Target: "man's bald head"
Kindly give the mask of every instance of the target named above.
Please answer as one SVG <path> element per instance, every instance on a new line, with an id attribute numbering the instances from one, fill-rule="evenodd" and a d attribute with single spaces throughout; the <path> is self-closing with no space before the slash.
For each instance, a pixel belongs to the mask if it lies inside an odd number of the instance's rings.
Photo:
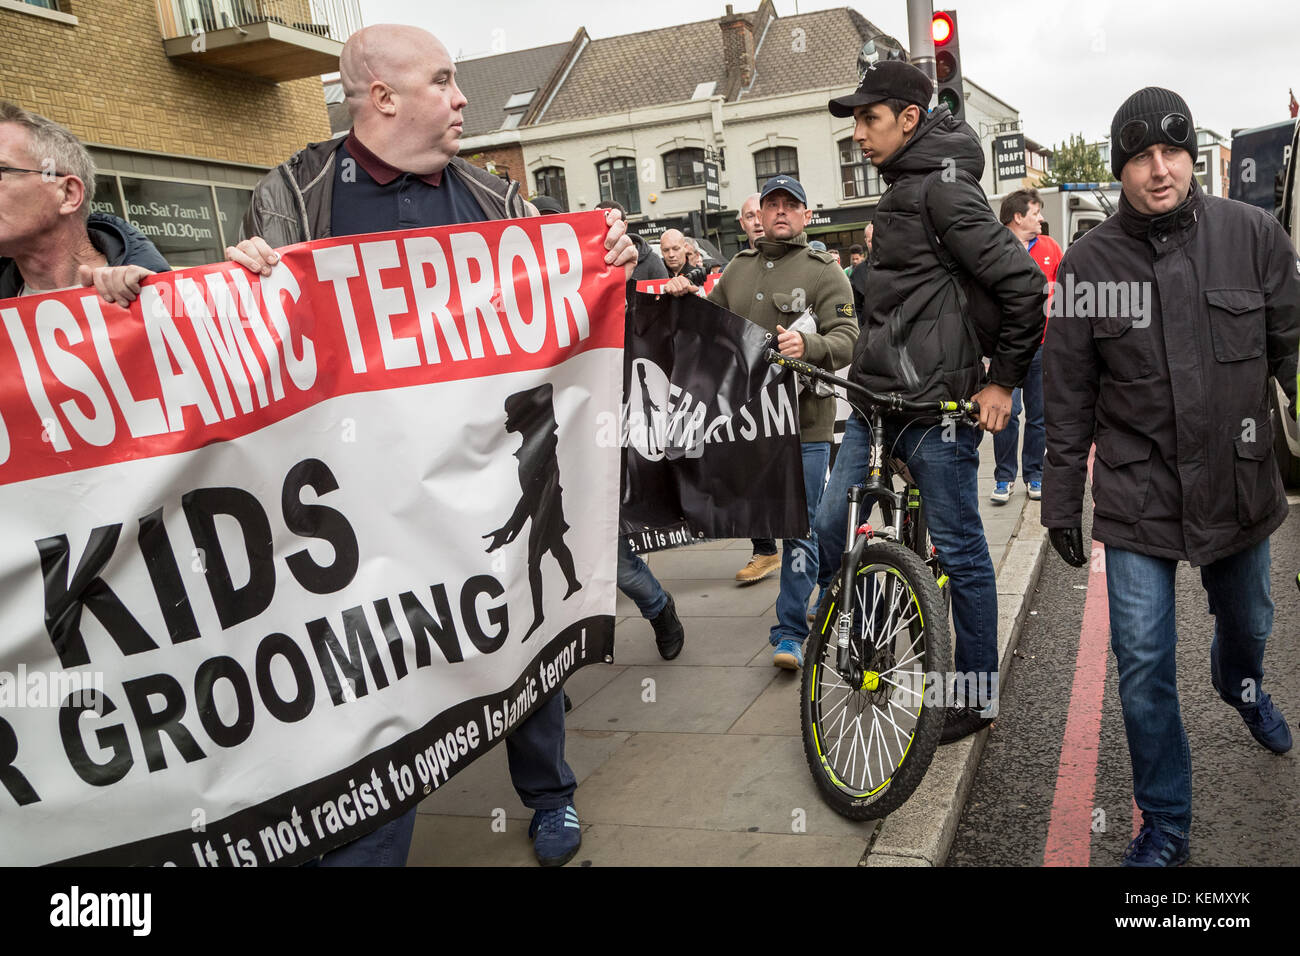
<path id="1" fill-rule="evenodd" d="M 763 237 L 764 232 L 759 212 L 760 198 L 759 193 L 755 192 L 746 198 L 741 206 L 738 219 L 742 229 L 750 239 L 751 247 L 754 242 Z"/>
<path id="2" fill-rule="evenodd" d="M 675 229 L 668 229 L 660 235 L 660 251 L 666 265 L 672 273 L 676 273 L 685 265 L 688 250 L 683 233 Z"/>
<path id="3" fill-rule="evenodd" d="M 424 175 L 442 170 L 459 149 L 459 139 L 463 132 L 461 112 L 468 103 L 455 82 L 455 67 L 444 45 L 426 30 L 406 25 L 382 24 L 363 28 L 348 39 L 340 56 L 340 78 L 356 136 L 376 155 L 402 171 Z"/>

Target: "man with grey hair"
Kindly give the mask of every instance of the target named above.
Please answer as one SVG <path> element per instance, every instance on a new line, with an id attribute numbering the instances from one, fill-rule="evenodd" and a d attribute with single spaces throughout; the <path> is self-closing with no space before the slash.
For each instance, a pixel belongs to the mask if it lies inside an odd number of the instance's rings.
<path id="1" fill-rule="evenodd" d="M 0 101 L 0 299 L 91 285 L 108 302 L 126 306 L 137 297 L 141 278 L 170 268 L 151 242 L 126 222 L 113 216 L 90 212 L 95 180 L 94 162 L 78 139 L 64 127 L 11 103 Z"/>
<path id="2" fill-rule="evenodd" d="M 227 250 L 228 259 L 268 276 L 279 257 L 271 248 L 319 238 L 535 216 L 539 211 L 519 196 L 519 183 L 507 182 L 458 158 L 466 98 L 456 84 L 456 69 L 444 45 L 424 29 L 391 24 L 365 27 L 349 38 L 340 56 L 340 73 L 353 128 L 347 137 L 309 145 L 259 182 L 242 226 L 244 240 Z M 561 866 L 576 854 L 582 839 L 573 799 L 577 780 L 564 759 L 564 697 L 556 692 L 505 740 L 512 780 L 523 804 L 535 811 L 529 830 L 539 862 L 546 866 Z M 414 808 L 360 838 L 323 856 L 322 865 L 404 866 L 414 830 Z M 637 261 L 637 253 L 618 212 L 606 209 L 605 263 L 630 278 Z"/>

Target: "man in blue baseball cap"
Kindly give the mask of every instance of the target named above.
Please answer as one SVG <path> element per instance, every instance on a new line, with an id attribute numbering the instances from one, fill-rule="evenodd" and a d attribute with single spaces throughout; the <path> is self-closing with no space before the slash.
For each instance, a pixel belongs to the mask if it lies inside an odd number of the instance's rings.
<path id="1" fill-rule="evenodd" d="M 758 198 L 763 234 L 734 257 L 709 295 L 709 300 L 748 319 L 776 336 L 774 344 L 783 354 L 834 372 L 848 363 L 857 329 L 849 281 L 831 253 L 810 249 L 804 230 L 811 217 L 804 188 L 794 177 L 782 174 L 767 179 Z M 794 670 L 802 666 L 802 645 L 808 629 L 806 613 L 819 566 L 815 538 L 784 541 L 780 591 L 776 608 L 778 621 L 769 634 L 776 666 Z M 806 498 L 810 524 L 824 485 L 835 418 L 835 400 L 803 389 L 798 400 Z M 673 295 L 697 291 L 685 277 L 676 277 L 664 289 Z M 811 320 L 794 325 L 810 309 Z"/>

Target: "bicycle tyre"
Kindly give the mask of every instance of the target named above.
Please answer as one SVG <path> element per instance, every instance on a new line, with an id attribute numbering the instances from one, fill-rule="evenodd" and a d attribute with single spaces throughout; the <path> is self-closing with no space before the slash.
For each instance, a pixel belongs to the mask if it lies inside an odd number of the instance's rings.
<path id="1" fill-rule="evenodd" d="M 914 552 L 895 542 L 877 540 L 866 546 L 854 574 L 854 580 L 879 573 L 897 576 L 905 587 L 904 611 L 914 603 L 919 612 L 906 631 L 912 646 L 919 645 L 921 693 L 890 681 L 898 690 L 880 690 L 881 679 L 888 671 L 880 671 L 870 692 L 865 685 L 856 692 L 847 686 L 834 668 L 836 651 L 835 624 L 841 584 L 838 576 L 824 597 L 811 629 L 801 683 L 801 729 L 806 760 L 823 800 L 837 813 L 852 820 L 881 818 L 901 806 L 919 785 L 934 755 L 945 716 L 941 696 L 936 700 L 933 685 L 937 675 L 951 670 L 951 645 L 947 612 L 932 573 Z M 864 709 L 860 709 L 854 738 L 852 764 L 847 773 L 840 751 L 845 735 L 832 739 L 838 703 L 834 693 L 839 691 L 845 717 L 851 704 L 871 703 L 871 739 L 865 746 L 863 762 L 866 773 L 859 781 L 854 777 Z M 887 700 L 886 712 L 900 753 L 896 766 L 883 727 L 878 731 L 878 703 L 898 693 L 899 689 L 921 698 L 913 720 L 908 720 L 911 709 Z M 881 780 L 870 777 L 871 746 L 878 732 L 881 745 L 876 754 Z M 896 714 L 911 731 L 907 743 L 901 743 Z M 882 750 L 890 754 L 891 768 L 886 775 L 880 756 Z M 850 640 L 863 644 L 862 628 L 856 626 Z"/>

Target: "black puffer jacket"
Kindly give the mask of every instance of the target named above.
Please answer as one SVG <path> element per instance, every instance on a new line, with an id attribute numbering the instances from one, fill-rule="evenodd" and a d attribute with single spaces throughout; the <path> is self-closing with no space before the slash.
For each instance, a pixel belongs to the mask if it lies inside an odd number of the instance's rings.
<path id="1" fill-rule="evenodd" d="M 1284 521 L 1288 508 L 1274 458 L 1269 396 L 1274 375 L 1294 404 L 1300 319 L 1300 268 L 1295 249 L 1273 216 L 1246 204 L 1204 195 L 1193 179 L 1189 198 L 1173 212 L 1158 218 L 1141 215 L 1123 198 L 1118 213 L 1072 244 L 1060 264 L 1043 359 L 1046 436 L 1042 521 L 1049 528 L 1079 527 L 1090 445 L 1097 445 L 1093 467 L 1094 539 L 1129 551 L 1204 565 L 1259 543 Z"/>
<path id="2" fill-rule="evenodd" d="M 632 281 L 656 280 L 669 278 L 668 270 L 662 259 L 640 235 L 631 234 L 632 241 L 638 253 L 638 262 L 632 277 Z"/>
<path id="3" fill-rule="evenodd" d="M 92 213 L 87 220 L 87 232 L 92 244 L 106 258 L 109 266 L 138 265 L 156 272 L 170 271 L 170 267 L 161 254 L 150 240 L 129 223 L 115 216 L 99 213 Z M 0 299 L 15 297 L 23 285 L 23 279 L 14 260 L 0 257 Z"/>
<path id="4" fill-rule="evenodd" d="M 889 187 L 877 207 L 861 334 L 856 345 L 851 379 L 877 392 L 897 392 L 915 401 L 966 398 L 978 391 L 984 375 L 980 349 L 973 326 L 962 316 L 956 283 L 944 268 L 926 238 L 919 212 L 920 187 L 931 172 L 947 171 L 933 180 L 928 193 L 930 216 L 943 247 L 1002 307 L 1003 317 L 989 372 L 990 381 L 1009 387 L 1019 386 L 1041 341 L 1046 293 L 1044 278 L 1020 242 L 996 219 L 978 183 L 984 168 L 983 150 L 973 130 L 939 106 L 923 122 L 910 141 L 879 168 Z"/>

